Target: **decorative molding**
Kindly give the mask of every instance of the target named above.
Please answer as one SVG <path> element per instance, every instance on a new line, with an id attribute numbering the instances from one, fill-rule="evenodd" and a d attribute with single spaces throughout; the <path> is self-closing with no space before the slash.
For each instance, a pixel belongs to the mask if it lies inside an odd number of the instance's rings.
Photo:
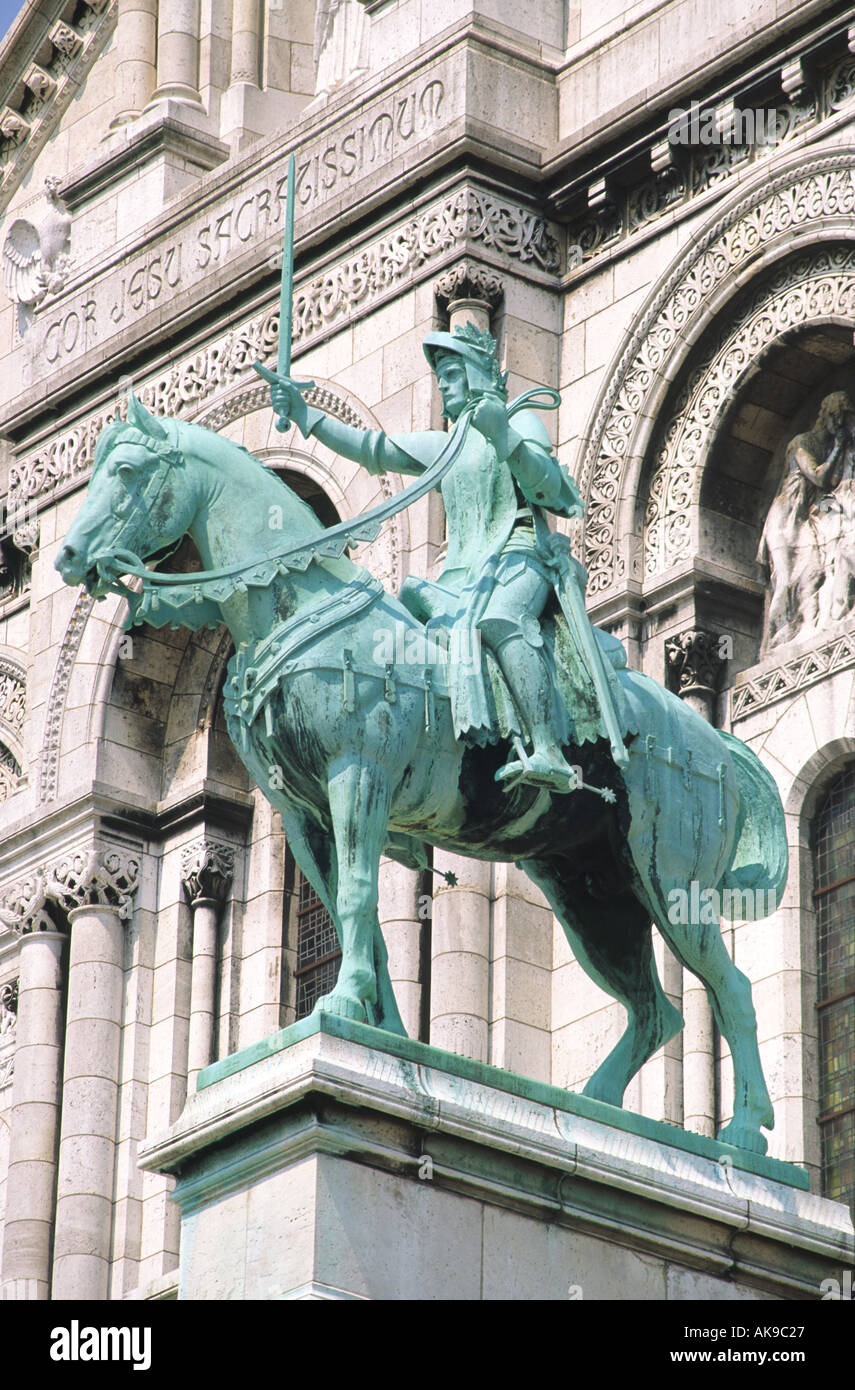
<path id="1" fill-rule="evenodd" d="M 626 557 L 618 552 L 616 531 L 618 502 L 629 486 L 628 471 L 641 461 L 661 391 L 675 374 L 674 355 L 687 353 L 709 323 L 709 304 L 714 295 L 721 300 L 727 281 L 737 281 L 747 262 L 759 263 L 763 246 L 829 216 L 841 219 L 841 236 L 855 209 L 855 155 L 842 151 L 803 161 L 759 182 L 731 204 L 702 235 L 695 237 L 641 311 L 625 347 L 611 369 L 580 460 L 577 479 L 586 501 L 585 539 L 589 597 L 596 599 L 626 579 Z M 704 455 L 687 433 L 685 445 L 694 455 L 689 467 L 668 468 L 668 485 L 660 467 L 648 520 L 649 547 L 665 558 L 688 553 L 688 509 L 699 481 L 698 462 Z M 816 254 L 826 256 L 825 286 L 814 295 L 796 294 L 790 308 L 799 323 L 830 314 L 853 314 L 849 285 L 841 295 L 832 278 L 842 262 L 833 261 L 834 252 L 819 248 Z M 700 396 L 696 398 L 706 439 L 716 409 Z M 662 447 L 669 458 L 680 451 L 674 438 L 681 429 L 679 422 L 673 425 Z M 748 330 L 742 347 L 750 354 L 744 368 L 747 372 L 760 345 L 754 343 Z M 758 311 L 756 332 L 764 333 L 767 320 Z M 738 363 L 731 355 L 729 373 L 732 380 Z M 785 331 L 779 317 L 776 333 Z M 794 264 L 805 265 L 804 254 Z M 662 526 L 655 526 L 661 510 Z"/>
<path id="2" fill-rule="evenodd" d="M 804 132 L 817 130 L 855 98 L 855 56 L 846 50 L 815 73 L 798 56 L 784 68 L 780 90 L 785 98 L 770 95 L 764 102 L 753 98 L 750 106 L 733 94 L 712 93 L 693 104 L 703 111 L 715 111 L 723 143 L 684 146 L 670 142 L 667 127 L 651 135 L 649 150 L 650 174 L 624 185 L 602 176 L 592 184 L 582 176 L 569 193 L 562 194 L 562 204 L 577 203 L 586 209 L 568 225 L 568 244 L 581 248 L 580 264 L 588 263 L 621 242 L 625 242 L 681 204 L 687 206 L 717 186 L 726 194 L 736 177 L 783 150 Z M 756 106 L 775 111 L 774 140 L 743 143 L 725 138 L 739 110 L 753 111 Z M 844 34 L 837 35 L 842 47 Z"/>
<path id="3" fill-rule="evenodd" d="M 51 802 L 56 796 L 62 721 L 71 673 L 80 645 L 87 620 L 94 606 L 95 599 L 82 591 L 78 596 L 63 639 L 52 682 L 47 704 L 37 798 L 38 803 Z"/>
<path id="4" fill-rule="evenodd" d="M 203 732 L 212 728 L 216 717 L 217 698 L 225 677 L 227 664 L 234 647 L 233 639 L 229 630 L 223 625 L 216 650 L 213 655 L 204 682 L 197 716 L 196 727 L 198 732 Z"/>
<path id="5" fill-rule="evenodd" d="M 224 903 L 234 876 L 235 852 L 233 847 L 224 843 L 204 838 L 185 847 L 182 853 L 182 884 L 192 905 L 201 900 L 210 900 L 220 906 Z"/>
<path id="6" fill-rule="evenodd" d="M 17 790 L 22 773 L 22 769 L 11 751 L 0 743 L 0 802 L 7 800 Z"/>
<path id="7" fill-rule="evenodd" d="M 22 666 L 6 657 L 0 655 L 0 721 L 4 724 L 19 738 L 22 732 L 26 711 L 26 672 Z"/>
<path id="8" fill-rule="evenodd" d="M 292 340 L 295 344 L 369 309 L 376 300 L 400 289 L 423 266 L 470 241 L 554 275 L 560 270 L 559 245 L 550 225 L 529 211 L 470 187 L 451 195 L 296 291 Z M 278 344 L 278 303 L 218 337 L 204 349 L 190 354 L 161 374 L 134 387 L 138 398 L 156 415 L 192 418 L 209 397 L 246 375 L 254 359 L 273 359 Z M 106 424 L 124 413 L 125 405 L 114 401 L 52 439 L 48 445 L 10 465 L 7 509 L 21 508 L 83 478 L 90 468 L 97 437 Z M 259 404 L 266 399 L 266 387 L 254 383 Z"/>
<path id="9" fill-rule="evenodd" d="M 500 276 L 490 268 L 469 260 L 463 260 L 445 271 L 434 284 L 434 292 L 440 312 L 447 314 L 450 305 L 459 300 L 474 300 L 483 302 L 490 312 L 494 312 L 504 298 L 505 291 L 504 282 Z"/>
<path id="10" fill-rule="evenodd" d="M 769 705 L 806 689 L 834 673 L 855 665 L 855 629 L 823 642 L 811 650 L 785 662 L 738 679 L 731 691 L 731 720 L 734 724 Z"/>
<path id="11" fill-rule="evenodd" d="M 85 8 L 75 14 L 75 23 L 59 20 L 50 30 L 49 41 L 42 41 L 24 65 L 20 88 L 26 93 L 16 108 L 8 106 L 0 120 L 0 211 L 5 206 L 43 146 L 53 133 L 64 111 L 80 90 L 86 75 L 105 47 L 114 29 L 117 6 L 114 0 L 84 0 Z"/>
<path id="12" fill-rule="evenodd" d="M 127 921 L 132 913 L 132 900 L 139 883 L 140 863 L 138 857 L 109 845 L 98 844 L 73 852 L 51 867 L 46 877 L 45 894 L 67 912 L 76 907 L 91 905 L 115 907 L 121 920 Z"/>
<path id="13" fill-rule="evenodd" d="M 668 689 L 682 697 L 693 695 L 711 699 L 717 694 L 726 662 L 721 653 L 721 636 L 717 633 L 701 629 L 689 629 L 665 641 L 666 675 Z"/>

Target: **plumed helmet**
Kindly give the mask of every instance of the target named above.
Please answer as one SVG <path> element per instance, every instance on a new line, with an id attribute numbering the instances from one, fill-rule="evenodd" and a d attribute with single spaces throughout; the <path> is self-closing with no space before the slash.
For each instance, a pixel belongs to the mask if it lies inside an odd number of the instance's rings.
<path id="1" fill-rule="evenodd" d="M 473 322 L 468 322 L 461 326 L 457 326 L 452 333 L 436 332 L 428 334 L 423 344 L 425 354 L 432 370 L 436 371 L 438 362 L 445 354 L 452 354 L 461 358 L 465 367 L 470 392 L 495 391 L 506 398 L 507 373 L 502 374 L 496 355 L 497 343 L 490 333 L 480 331 Z"/>

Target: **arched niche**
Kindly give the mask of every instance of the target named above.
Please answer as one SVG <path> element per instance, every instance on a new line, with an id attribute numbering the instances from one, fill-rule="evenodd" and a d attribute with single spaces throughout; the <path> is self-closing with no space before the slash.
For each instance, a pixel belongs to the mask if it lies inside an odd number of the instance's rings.
<path id="1" fill-rule="evenodd" d="M 843 149 L 819 153 L 804 150 L 748 183 L 721 206 L 683 248 L 637 314 L 609 368 L 588 429 L 577 472 L 586 505 L 585 561 L 589 571 L 589 601 L 604 608 L 631 585 L 646 586 L 678 565 L 690 565 L 700 543 L 701 484 L 707 462 L 727 413 L 773 345 L 802 330 L 834 326 L 851 331 L 855 318 L 855 150 Z"/>
<path id="2" fill-rule="evenodd" d="M 758 550 L 767 513 L 781 483 L 789 440 L 813 426 L 823 397 L 855 387 L 852 323 L 855 319 L 855 246 L 822 245 L 787 258 L 751 283 L 751 292 L 723 310 L 703 334 L 665 401 L 641 474 L 633 524 L 641 542 L 643 592 L 649 601 L 666 586 L 676 568 L 692 566 L 695 572 L 694 621 L 731 634 L 736 638 L 729 672 L 734 674 L 762 657 L 770 569 Z"/>

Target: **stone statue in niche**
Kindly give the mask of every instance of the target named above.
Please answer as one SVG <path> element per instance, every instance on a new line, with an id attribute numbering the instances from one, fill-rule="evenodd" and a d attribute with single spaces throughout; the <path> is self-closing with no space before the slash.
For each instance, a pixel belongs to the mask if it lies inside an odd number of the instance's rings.
<path id="1" fill-rule="evenodd" d="M 315 21 L 316 96 L 323 96 L 333 91 L 359 72 L 367 68 L 368 20 L 360 0 L 319 0 Z"/>
<path id="2" fill-rule="evenodd" d="M 813 429 L 794 437 L 787 446 L 784 478 L 768 512 L 757 557 L 770 565 L 771 587 L 765 648 L 772 649 L 841 619 L 852 609 L 855 592 L 855 408 L 845 393 L 836 391 L 823 399 Z"/>

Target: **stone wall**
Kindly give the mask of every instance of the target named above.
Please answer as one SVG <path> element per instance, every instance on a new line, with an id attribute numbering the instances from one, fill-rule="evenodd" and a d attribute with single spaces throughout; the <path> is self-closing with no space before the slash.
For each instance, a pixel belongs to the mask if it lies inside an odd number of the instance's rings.
<path id="1" fill-rule="evenodd" d="M 285 159 L 297 154 L 294 368 L 316 383 L 314 401 L 346 423 L 393 432 L 440 427 L 439 399 L 421 347 L 425 332 L 453 321 L 463 300 L 499 342 L 511 394 L 549 384 L 562 392 L 557 416 L 544 418 L 586 501 L 586 525 L 568 528 L 587 569 L 593 619 L 624 639 L 630 661 L 748 742 L 773 774 L 788 814 L 792 868 L 785 902 L 771 920 L 725 926 L 725 940 L 753 984 L 761 1050 L 778 1120 L 770 1155 L 807 1164 L 818 1191 L 817 1034 L 809 820 L 828 778 L 855 754 L 853 616 L 768 655 L 762 650 L 767 572 L 756 558 L 762 523 L 778 481 L 787 444 L 829 390 L 846 388 L 852 361 L 855 62 L 845 26 L 813 3 L 730 9 L 691 1 L 627 8 L 507 0 L 399 0 L 365 8 L 366 46 L 347 72 L 340 62 L 326 92 L 315 92 L 315 5 L 260 6 L 238 0 L 218 27 L 202 19 L 168 73 L 151 60 L 158 4 L 80 4 L 59 74 L 60 4 L 31 6 L 12 35 L 3 68 L 37 63 L 54 79 L 53 105 L 17 91 L 0 143 L 5 243 L 16 217 L 43 228 L 50 211 L 42 190 L 50 174 L 70 214 L 69 261 L 49 290 L 29 302 L 0 293 L 0 397 L 6 478 L 4 559 L 32 557 L 31 577 L 0 593 L 0 741 L 11 761 L 0 785 L 0 990 L 22 971 L 32 936 L 55 940 L 62 991 L 74 962 L 75 914 L 93 905 L 107 913 L 111 970 L 121 970 L 121 1005 L 103 1003 L 102 1022 L 118 1039 L 109 1136 L 112 1229 L 100 1235 L 91 1289 L 118 1298 L 167 1285 L 178 1262 L 178 1214 L 168 1200 L 171 1179 L 139 1170 L 135 1154 L 148 1135 L 177 1121 L 206 1047 L 210 1061 L 256 1042 L 293 1020 L 295 944 L 283 925 L 287 846 L 277 817 L 251 786 L 225 735 L 219 695 L 229 644 L 225 630 L 121 632 L 125 605 L 117 598 L 98 604 L 62 584 L 53 562 L 82 501 L 98 430 L 125 407 L 129 384 L 155 414 L 177 415 L 221 432 L 324 494 L 342 520 L 366 511 L 403 484 L 334 458 L 318 441 L 276 432 L 254 357 L 273 361 L 277 334 Z M 456 872 L 456 887 L 435 880 L 428 937 L 417 907 L 424 882 L 390 862 L 380 901 L 403 1014 L 424 1041 L 562 1087 L 580 1090 L 623 1030 L 624 1010 L 592 983 L 573 957 L 539 893 L 516 868 L 436 857 Z M 729 1115 L 731 1079 L 703 992 L 656 938 L 657 967 L 671 1002 L 683 1009 L 686 1030 L 645 1066 L 625 1098 L 641 1114 L 706 1134 Z M 0 1195 L 12 1106 L 51 1105 L 40 1154 L 12 1153 L 12 1166 L 46 1160 L 50 1137 L 73 1139 L 87 1118 L 68 1040 L 51 1040 L 48 1014 L 37 1014 L 36 1046 L 65 1046 L 51 1102 L 10 1081 L 11 1025 L 0 1035 Z M 770 146 L 681 150 L 667 141 L 668 110 L 694 101 L 713 108 L 723 123 L 736 103 L 781 107 L 780 139 Z M 436 496 L 400 515 L 358 556 L 390 588 L 409 574 L 431 575 L 444 545 L 444 519 Z M 134 892 L 68 885 L 60 866 L 106 845 L 134 858 Z M 192 853 L 219 846 L 231 863 L 214 922 L 194 907 Z M 47 1229 L 39 1265 L 8 1254 L 4 1278 L 33 1281 L 46 1294 L 45 1256 L 63 1213 L 27 1209 L 19 1183 L 15 1218 Z M 84 1164 L 81 1200 L 105 1196 Z M 698 633 L 729 640 L 719 661 Z"/>

